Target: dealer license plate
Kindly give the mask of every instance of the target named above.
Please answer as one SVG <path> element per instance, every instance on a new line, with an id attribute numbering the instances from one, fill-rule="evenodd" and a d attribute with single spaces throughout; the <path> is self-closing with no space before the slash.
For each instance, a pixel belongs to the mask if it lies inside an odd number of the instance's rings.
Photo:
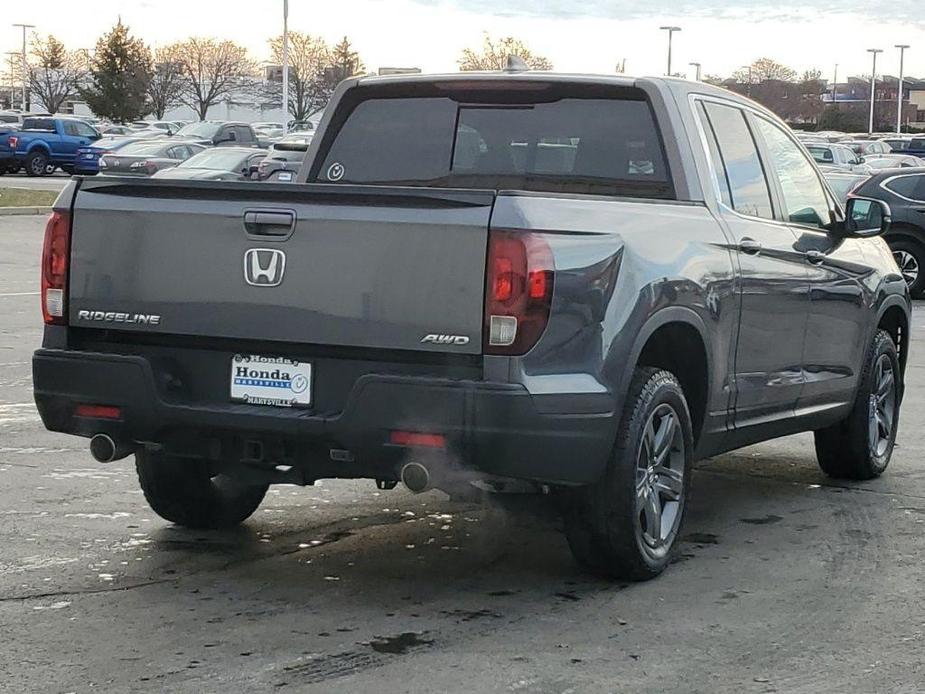
<path id="1" fill-rule="evenodd" d="M 312 381 L 312 364 L 284 358 L 237 354 L 231 360 L 230 381 L 231 400 L 253 404 L 286 407 L 303 407 L 311 405 Z"/>

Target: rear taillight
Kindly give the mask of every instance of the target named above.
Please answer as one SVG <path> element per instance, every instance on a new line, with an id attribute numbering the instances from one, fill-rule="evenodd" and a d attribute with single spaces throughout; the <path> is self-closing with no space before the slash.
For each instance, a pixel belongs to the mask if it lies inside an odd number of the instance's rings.
<path id="1" fill-rule="evenodd" d="M 41 283 L 41 295 L 43 315 L 45 323 L 51 325 L 65 324 L 66 288 L 69 265 L 70 223 L 71 218 L 68 212 L 55 211 L 50 216 L 46 226 L 42 260 Z"/>
<path id="2" fill-rule="evenodd" d="M 17 146 L 18 142 L 18 137 L 16 136 L 10 136 L 8 139 L 8 144 L 11 149 L 15 150 Z"/>
<path id="3" fill-rule="evenodd" d="M 543 333 L 548 322 L 553 291 L 554 265 L 550 248 L 540 236 L 526 232 L 504 231 L 490 231 L 486 279 L 484 353 L 499 355 L 522 355 L 534 347 Z"/>

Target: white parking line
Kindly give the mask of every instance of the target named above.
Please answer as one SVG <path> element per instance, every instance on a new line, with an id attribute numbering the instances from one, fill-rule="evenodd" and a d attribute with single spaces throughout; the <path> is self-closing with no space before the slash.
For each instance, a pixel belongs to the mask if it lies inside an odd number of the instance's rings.
<path id="1" fill-rule="evenodd" d="M 11 297 L 34 296 L 40 295 L 40 292 L 34 292 L 9 293 L 0 293 L 0 298 Z"/>

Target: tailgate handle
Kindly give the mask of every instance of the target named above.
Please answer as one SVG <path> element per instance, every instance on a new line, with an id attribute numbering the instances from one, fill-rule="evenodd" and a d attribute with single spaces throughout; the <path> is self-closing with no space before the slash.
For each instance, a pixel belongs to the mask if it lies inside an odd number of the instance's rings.
<path id="1" fill-rule="evenodd" d="M 294 231 L 296 220 L 296 214 L 292 211 L 247 211 L 244 215 L 244 223 L 245 229 L 248 234 L 260 236 L 283 237 L 289 236 Z"/>

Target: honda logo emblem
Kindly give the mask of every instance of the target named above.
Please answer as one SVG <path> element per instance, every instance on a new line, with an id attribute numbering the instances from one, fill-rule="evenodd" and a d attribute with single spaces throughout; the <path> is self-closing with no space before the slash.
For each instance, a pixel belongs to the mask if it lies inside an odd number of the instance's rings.
<path id="1" fill-rule="evenodd" d="M 244 277 L 248 285 L 259 287 L 276 287 L 282 283 L 285 271 L 286 257 L 285 252 L 274 249 L 259 249 L 249 249 L 244 256 Z"/>

